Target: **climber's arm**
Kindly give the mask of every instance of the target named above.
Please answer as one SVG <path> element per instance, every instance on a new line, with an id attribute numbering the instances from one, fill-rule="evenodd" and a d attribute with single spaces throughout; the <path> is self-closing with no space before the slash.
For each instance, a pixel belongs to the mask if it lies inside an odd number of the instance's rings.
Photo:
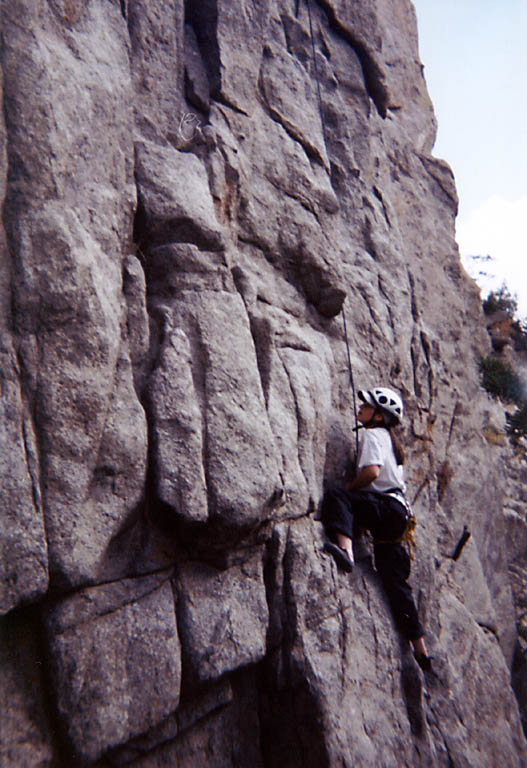
<path id="1" fill-rule="evenodd" d="M 350 481 L 347 486 L 347 490 L 359 490 L 368 486 L 379 476 L 380 470 L 380 466 L 376 465 L 369 465 L 362 467 L 357 476 Z"/>

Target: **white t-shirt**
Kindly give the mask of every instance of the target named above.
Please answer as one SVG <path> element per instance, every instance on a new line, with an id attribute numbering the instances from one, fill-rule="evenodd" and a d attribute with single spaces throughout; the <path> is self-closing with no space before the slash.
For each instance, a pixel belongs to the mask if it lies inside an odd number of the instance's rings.
<path id="1" fill-rule="evenodd" d="M 397 465 L 389 432 L 386 428 L 379 427 L 361 430 L 362 436 L 359 450 L 358 471 L 366 466 L 375 465 L 380 467 L 379 476 L 362 490 L 383 492 L 399 487 L 404 493 L 406 489 L 404 481 L 402 465 Z"/>

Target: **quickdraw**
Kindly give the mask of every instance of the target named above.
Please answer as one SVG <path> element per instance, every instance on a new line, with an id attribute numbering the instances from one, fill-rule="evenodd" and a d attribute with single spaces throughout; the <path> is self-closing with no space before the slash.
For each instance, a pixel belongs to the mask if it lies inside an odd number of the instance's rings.
<path id="1" fill-rule="evenodd" d="M 408 519 L 405 530 L 400 538 L 400 542 L 408 544 L 408 549 L 409 555 L 411 560 L 414 560 L 414 554 L 417 547 L 417 543 L 415 539 L 415 534 L 417 526 L 417 520 L 413 512 Z"/>

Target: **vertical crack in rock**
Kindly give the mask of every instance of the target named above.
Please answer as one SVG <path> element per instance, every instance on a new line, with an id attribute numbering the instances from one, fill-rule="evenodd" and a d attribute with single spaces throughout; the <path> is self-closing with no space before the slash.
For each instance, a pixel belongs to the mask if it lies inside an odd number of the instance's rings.
<path id="1" fill-rule="evenodd" d="M 32 494 L 34 507 L 41 520 L 45 535 L 46 526 L 42 501 L 41 480 L 39 450 L 33 423 L 27 407 L 24 410 L 22 426 L 22 432 L 27 468 L 31 481 Z M 47 569 L 47 541 L 43 566 Z"/>
<path id="2" fill-rule="evenodd" d="M 426 727 L 426 721 L 423 709 L 423 688 L 421 679 L 421 675 L 417 666 L 413 661 L 403 663 L 401 670 L 401 685 L 411 729 L 412 735 L 419 739 L 423 738 Z"/>
<path id="3" fill-rule="evenodd" d="M 411 506 L 413 507 L 416 503 L 425 489 L 430 483 L 430 477 L 427 475 L 422 481 L 418 487 L 412 499 Z"/>
<path id="4" fill-rule="evenodd" d="M 391 306 L 391 302 L 388 298 L 388 302 L 386 306 L 388 317 L 393 338 L 395 344 L 399 337 L 397 317 L 397 314 Z M 397 368 L 397 363 L 396 366 L 392 369 L 391 374 L 394 378 L 399 375 L 400 371 Z M 381 288 L 380 286 L 381 294 L 382 292 Z"/>
<path id="5" fill-rule="evenodd" d="M 201 55 L 207 69 L 211 88 L 211 95 L 215 98 L 221 100 L 221 62 L 217 31 L 218 19 L 218 0 L 204 0 L 198 3 L 193 0 L 185 0 L 185 21 L 192 26 L 199 44 Z"/>
<path id="6" fill-rule="evenodd" d="M 364 246 L 367 251 L 375 261 L 382 261 L 373 236 L 374 226 L 371 216 L 365 215 L 362 228 L 362 233 L 364 241 Z M 363 198 L 363 205 L 365 201 L 365 198 Z"/>
<path id="7" fill-rule="evenodd" d="M 202 429 L 202 464 L 208 503 L 208 514 L 214 514 L 217 508 L 217 500 L 210 477 L 209 456 L 209 426 L 207 416 L 208 403 L 206 371 L 210 368 L 211 362 L 198 323 L 194 321 L 190 338 L 192 353 L 192 359 L 191 372 L 195 390 L 200 404 Z"/>
<path id="8" fill-rule="evenodd" d="M 185 23 L 185 94 L 188 101 L 195 107 L 205 114 L 208 114 L 210 107 L 210 88 L 208 76 L 200 51 L 194 28 L 191 24 Z"/>
<path id="9" fill-rule="evenodd" d="M 358 57 L 362 67 L 366 89 L 381 118 L 385 119 L 387 115 L 389 96 L 385 82 L 385 78 L 379 66 L 365 45 L 352 34 L 350 30 L 343 26 L 338 19 L 334 7 L 324 0 L 316 0 L 317 3 L 326 13 L 331 29 L 350 45 Z"/>
<path id="10" fill-rule="evenodd" d="M 371 288 L 367 285 L 357 285 L 356 289 L 364 301 L 370 316 L 372 323 L 377 330 L 377 332 L 382 338 L 383 334 L 383 324 L 377 313 L 376 309 L 374 306 L 374 297 L 371 293 Z"/>
<path id="11" fill-rule="evenodd" d="M 258 368 L 264 397 L 267 408 L 268 407 L 271 382 L 271 373 L 273 353 L 274 352 L 272 327 L 268 319 L 264 317 L 258 318 L 253 316 L 250 320 L 251 330 L 254 342 L 256 355 L 258 363 Z"/>
<path id="12" fill-rule="evenodd" d="M 57 764 L 56 756 L 65 753 L 60 738 L 60 724 L 56 715 L 46 656 L 46 647 L 38 614 L 33 607 L 25 607 L 11 612 L 0 620 L 0 687 L 7 699 L 4 706 L 0 726 L 0 752 L 3 766 L 12 767 Z"/>
<path id="13" fill-rule="evenodd" d="M 420 312 L 419 308 L 416 294 L 415 279 L 409 268 L 407 268 L 407 274 L 409 283 L 410 291 L 410 301 L 412 317 L 415 323 L 419 323 L 420 319 Z"/>
<path id="14" fill-rule="evenodd" d="M 422 393 L 421 386 L 419 380 L 418 366 L 419 364 L 419 356 L 416 350 L 416 345 L 412 342 L 410 350 L 411 359 L 412 365 L 413 381 L 413 385 L 415 396 L 420 399 Z"/>
<path id="15" fill-rule="evenodd" d="M 451 444 L 454 431 L 458 417 L 462 410 L 461 402 L 456 400 L 450 422 L 446 441 L 443 461 L 440 466 L 437 472 L 437 490 L 439 503 L 442 503 L 446 492 L 454 476 L 454 469 L 449 459 L 449 451 Z"/>
<path id="16" fill-rule="evenodd" d="M 287 657 L 290 697 L 289 704 L 290 708 L 289 713 L 294 731 L 294 737 L 298 750 L 296 759 L 300 758 L 300 763 L 308 768 L 314 767 L 329 768 L 330 762 L 324 735 L 321 731 L 323 720 L 320 704 L 311 688 L 309 677 L 302 669 L 304 662 L 301 650 L 303 641 L 294 586 L 294 557 L 290 526 L 288 532 L 283 565 L 284 587 L 284 598 L 287 615 L 288 642 Z M 313 739 L 314 732 L 319 736 Z M 298 643 L 300 648 L 294 649 Z"/>
<path id="17" fill-rule="evenodd" d="M 452 416 L 450 422 L 448 433 L 447 442 L 445 448 L 445 460 L 447 457 L 448 449 L 449 449 L 456 424 L 458 418 L 461 414 L 462 410 L 462 406 L 460 401 L 456 400 L 453 410 Z"/>
<path id="18" fill-rule="evenodd" d="M 297 454 L 299 467 L 307 484 L 309 483 L 309 479 L 307 475 L 304 466 L 302 446 L 303 446 L 303 420 L 297 392 L 292 380 L 292 375 L 286 362 L 283 358 L 282 354 L 279 352 L 280 359 L 282 363 L 284 371 L 287 377 L 289 383 L 290 391 L 294 403 L 297 427 L 296 444 L 297 442 Z M 312 503 L 312 499 L 310 499 L 310 503 Z"/>
<path id="19" fill-rule="evenodd" d="M 247 313 L 254 345 L 259 374 L 265 403 L 267 409 L 269 402 L 269 394 L 271 383 L 271 369 L 274 346 L 272 325 L 269 319 L 262 315 L 258 315 L 256 309 L 251 305 L 257 303 L 257 296 L 252 297 L 253 290 L 250 284 L 250 279 L 241 268 L 235 267 L 232 272 L 235 285 L 243 300 Z"/>
<path id="20" fill-rule="evenodd" d="M 420 338 L 422 349 L 423 349 L 428 369 L 427 381 L 429 394 L 428 399 L 428 410 L 431 415 L 434 401 L 434 373 L 431 352 L 431 345 L 428 336 L 424 330 L 421 330 L 420 334 Z"/>
<path id="21" fill-rule="evenodd" d="M 373 192 L 375 196 L 381 204 L 385 220 L 389 228 L 393 227 L 392 226 L 386 205 L 382 194 L 378 188 L 375 185 L 373 188 Z"/>

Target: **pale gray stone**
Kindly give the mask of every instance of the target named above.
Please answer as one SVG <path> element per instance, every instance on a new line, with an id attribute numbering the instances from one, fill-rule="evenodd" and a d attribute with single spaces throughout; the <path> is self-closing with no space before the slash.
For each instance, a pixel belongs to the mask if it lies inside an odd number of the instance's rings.
<path id="1" fill-rule="evenodd" d="M 128 309 L 127 316 L 127 327 L 131 361 L 134 366 L 140 366 L 147 358 L 150 346 L 148 314 L 146 304 L 146 282 L 144 272 L 139 259 L 130 253 L 126 258 L 124 266 L 124 282 L 123 287 Z"/>
<path id="2" fill-rule="evenodd" d="M 155 726 L 178 707 L 181 673 L 180 648 L 172 589 L 165 575 L 121 582 L 89 589 L 64 600 L 48 610 L 45 621 L 58 712 L 63 721 L 68 738 L 75 751 L 84 761 L 93 762 L 106 751 Z"/>
<path id="3" fill-rule="evenodd" d="M 109 451 L 123 459 L 131 476 L 140 478 L 146 450 L 144 419 L 131 383 L 131 371 L 123 372 L 122 326 L 125 305 L 122 290 L 123 241 L 129 236 L 136 197 L 132 174 L 131 86 L 126 28 L 119 7 L 97 0 L 87 5 L 64 6 L 64 26 L 57 22 L 57 13 L 44 3 L 6 3 L 3 7 L 4 36 L 8 41 L 2 51 L 10 173 L 5 204 L 8 241 L 13 263 L 12 301 L 15 342 L 24 375 L 26 394 L 33 414 L 41 468 L 41 489 L 51 571 L 58 580 L 69 585 L 96 581 L 100 561 L 109 540 L 137 500 L 136 482 L 121 485 L 114 496 L 111 482 L 105 502 L 90 495 L 98 455 L 105 461 L 101 442 L 108 427 L 117 439 Z M 124 449 L 130 422 L 134 423 L 128 456 Z M 115 420 L 107 424 L 111 412 Z"/>
<path id="4" fill-rule="evenodd" d="M 195 31 L 208 74 L 212 96 L 232 106 L 237 110 L 250 114 L 258 96 L 258 79 L 261 56 L 269 15 L 269 8 L 254 0 L 250 0 L 241 8 L 223 0 L 206 0 L 201 4 L 189 3 L 187 12 L 188 18 Z"/>
<path id="5" fill-rule="evenodd" d="M 242 564 L 223 571 L 202 564 L 190 562 L 181 566 L 178 575 L 178 622 L 183 650 L 183 661 L 188 674 L 196 681 L 204 682 L 214 680 L 241 667 L 260 661 L 265 654 L 268 611 L 263 580 L 262 553 L 258 552 Z"/>
<path id="6" fill-rule="evenodd" d="M 208 502 L 203 451 L 203 437 L 204 425 L 192 374 L 192 359 L 189 341 L 184 331 L 167 323 L 165 331 L 165 342 L 160 353 L 157 366 L 151 377 L 149 388 L 150 411 L 153 419 L 152 436 L 156 458 L 158 492 L 160 498 L 187 521 L 205 521 L 208 517 Z"/>
<path id="7" fill-rule="evenodd" d="M 116 364 L 111 397 L 106 404 L 105 422 L 98 443 L 98 455 L 92 458 L 92 467 L 73 456 L 49 453 L 49 476 L 54 476 L 53 493 L 53 506 L 49 502 L 49 491 L 47 496 L 49 507 L 46 520 L 51 564 L 55 577 L 77 586 L 111 578 L 115 579 L 130 573 L 130 553 L 125 549 L 117 553 L 109 551 L 112 541 L 125 527 L 144 491 L 146 467 L 146 444 L 147 440 L 145 414 L 137 398 L 133 384 L 131 364 L 124 345 Z"/>
<path id="8" fill-rule="evenodd" d="M 264 48 L 261 78 L 263 94 L 271 116 L 282 124 L 286 131 L 304 147 L 306 153 L 327 167 L 328 163 L 318 102 L 316 82 L 294 56 L 283 55 L 283 49 L 275 49 L 269 44 Z"/>
<path id="9" fill-rule="evenodd" d="M 129 34 L 131 54 L 131 73 L 135 97 L 133 101 L 136 128 L 139 135 L 152 140 L 174 138 L 177 142 L 180 123 L 186 111 L 184 104 L 184 0 L 158 0 L 154 3 L 146 3 L 141 0 L 127 0 L 126 19 Z"/>
<path id="10" fill-rule="evenodd" d="M 185 28 L 185 77 L 187 96 L 188 100 L 198 108 L 204 112 L 208 112 L 210 105 L 210 88 L 207 73 L 200 53 L 196 35 L 192 26 L 186 23 Z"/>
<path id="11" fill-rule="evenodd" d="M 206 171 L 201 161 L 193 154 L 181 152 L 169 146 L 165 147 L 144 141 L 136 144 L 136 174 L 140 201 L 144 209 L 145 225 L 142 247 L 173 242 L 195 242 L 199 245 L 205 244 L 210 250 L 220 250 L 223 244 L 222 231 L 216 217 L 212 197 L 210 193 Z"/>
<path id="12" fill-rule="evenodd" d="M 0 365 L 2 370 L 0 389 L 0 482 L 2 490 L 0 497 L 0 613 L 5 614 L 20 603 L 33 601 L 44 594 L 48 586 L 48 555 L 40 487 L 40 478 L 38 456 L 32 422 L 27 406 L 23 403 L 19 379 L 20 372 L 8 334 L 3 332 L 0 336 Z"/>
<path id="13" fill-rule="evenodd" d="M 209 515 L 220 529 L 243 530 L 257 525 L 264 516 L 270 516 L 277 502 L 281 499 L 282 487 L 276 449 L 266 412 L 254 346 L 248 317 L 242 300 L 238 294 L 220 291 L 187 292 L 174 303 L 173 324 L 183 327 L 195 350 L 194 365 L 201 366 L 199 376 L 202 390 L 198 395 L 203 404 L 203 418 L 206 425 L 206 442 L 204 450 L 205 473 L 209 498 Z M 244 472 L 237 471 L 241 465 Z"/>

